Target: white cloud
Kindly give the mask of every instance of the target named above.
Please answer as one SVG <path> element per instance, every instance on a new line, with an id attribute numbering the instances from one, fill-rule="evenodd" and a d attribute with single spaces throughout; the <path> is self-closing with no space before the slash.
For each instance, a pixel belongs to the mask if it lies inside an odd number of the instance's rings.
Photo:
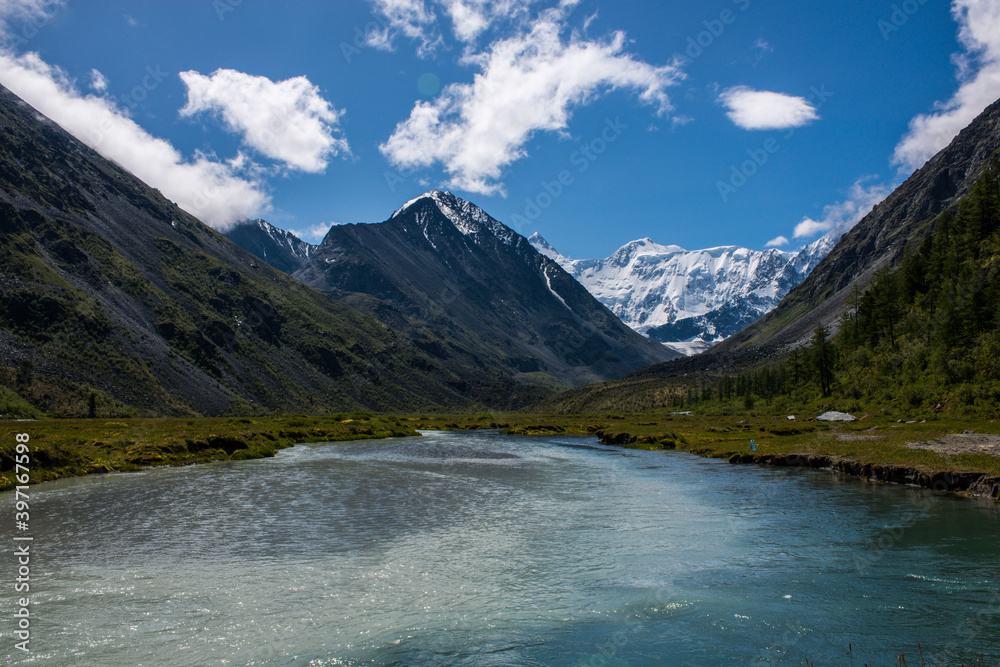
<path id="1" fill-rule="evenodd" d="M 0 36 L 5 41 L 25 41 L 34 35 L 38 28 L 50 18 L 53 12 L 63 4 L 64 0 L 0 0 Z"/>
<path id="2" fill-rule="evenodd" d="M 870 178 L 863 178 L 855 182 L 850 191 L 847 199 L 838 203 L 826 206 L 823 211 L 823 217 L 820 221 L 806 217 L 795 227 L 794 234 L 795 239 L 810 237 L 833 231 L 837 234 L 842 234 L 847 232 L 865 216 L 894 189 L 886 184 L 875 184 L 867 187 L 863 184 Z"/>
<path id="3" fill-rule="evenodd" d="M 401 34 L 410 39 L 419 42 L 418 53 L 422 56 L 426 56 L 438 48 L 443 42 L 436 28 L 437 17 L 430 7 L 422 0 L 372 0 L 374 11 L 381 15 L 385 22 L 384 27 L 367 33 L 367 40 L 369 45 L 382 50 L 392 50 L 396 35 Z"/>
<path id="4" fill-rule="evenodd" d="M 269 197 L 259 181 L 240 178 L 235 169 L 236 163 L 224 163 L 203 154 L 196 154 L 193 160 L 187 160 L 167 141 L 151 136 L 111 102 L 103 97 L 80 94 L 63 71 L 46 63 L 34 52 L 18 56 L 0 52 L 0 83 L 97 152 L 121 165 L 149 185 L 159 188 L 164 195 L 212 226 L 223 230 L 240 220 L 258 216 L 269 208 Z"/>
<path id="5" fill-rule="evenodd" d="M 727 114 L 734 124 L 746 130 L 768 130 L 801 127 L 819 118 L 816 109 L 805 98 L 767 91 L 758 91 L 745 86 L 735 86 L 722 91 L 719 99 L 729 110 Z"/>
<path id="6" fill-rule="evenodd" d="M 329 222 L 327 223 L 319 223 L 302 230 L 289 229 L 289 231 L 300 239 L 313 244 L 320 244 L 332 227 L 341 223 Z"/>
<path id="7" fill-rule="evenodd" d="M 499 20 L 515 20 L 527 16 L 530 8 L 537 0 L 439 0 L 451 19 L 456 38 L 465 43 L 473 42 L 483 32 Z"/>
<path id="8" fill-rule="evenodd" d="M 896 147 L 892 163 L 904 170 L 918 169 L 930 158 L 949 144 L 954 137 L 1000 96 L 1000 4 L 994 0 L 953 0 L 952 13 L 960 27 L 959 38 L 965 50 L 958 57 L 960 88 L 949 101 L 937 104 L 935 112 L 918 116 L 911 121 L 908 132 Z"/>
<path id="9" fill-rule="evenodd" d="M 471 44 L 485 32 L 499 23 L 520 25 L 530 16 L 531 8 L 541 0 L 371 0 L 375 12 L 381 16 L 384 22 L 382 27 L 368 35 L 368 45 L 385 50 L 393 50 L 396 36 L 402 35 L 418 43 L 418 55 L 426 57 L 444 45 L 444 38 L 439 27 L 445 15 L 450 21 L 455 38 L 462 43 Z M 579 4 L 580 0 L 560 0 L 557 4 L 560 9 L 572 8 Z"/>
<path id="10" fill-rule="evenodd" d="M 789 244 L 789 239 L 783 235 L 775 238 L 769 241 L 765 245 L 765 247 L 779 247 L 784 246 Z"/>
<path id="11" fill-rule="evenodd" d="M 462 61 L 480 68 L 472 83 L 449 85 L 434 102 L 417 102 L 408 119 L 398 124 L 390 138 L 379 148 L 396 167 L 408 169 L 441 163 L 451 178 L 450 186 L 467 191 L 489 194 L 503 191 L 498 181 L 503 168 L 526 155 L 524 146 L 536 131 L 565 131 L 573 108 L 588 103 L 605 91 L 616 89 L 637 90 L 642 101 L 654 105 L 661 116 L 672 110 L 665 90 L 683 76 L 674 66 L 652 66 L 624 52 L 626 37 L 620 31 L 604 41 L 586 40 L 575 34 L 565 41 L 561 35 L 565 13 L 561 10 L 548 10 L 524 33 L 492 44 L 485 53 L 466 56 Z"/>
<path id="12" fill-rule="evenodd" d="M 282 162 L 289 168 L 312 173 L 323 172 L 330 157 L 350 150 L 347 141 L 341 137 L 338 125 L 342 112 L 334 108 L 321 95 L 319 89 L 303 76 L 276 82 L 262 76 L 255 76 L 229 69 L 218 69 L 209 77 L 194 71 L 181 72 L 180 76 L 187 88 L 187 105 L 180 110 L 181 116 L 191 116 L 201 112 L 217 112 L 229 130 L 242 135 L 244 142 L 264 155 Z"/>
<path id="13" fill-rule="evenodd" d="M 92 89 L 99 93 L 103 93 L 107 91 L 109 83 L 107 78 L 97 69 L 91 69 L 91 81 L 90 85 Z"/>

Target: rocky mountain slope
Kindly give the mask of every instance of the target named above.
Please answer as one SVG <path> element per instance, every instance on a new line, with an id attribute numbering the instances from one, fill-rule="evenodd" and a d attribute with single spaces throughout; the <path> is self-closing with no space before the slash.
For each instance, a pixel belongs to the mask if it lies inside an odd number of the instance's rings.
<path id="1" fill-rule="evenodd" d="M 315 246 L 300 239 L 291 232 L 280 229 L 261 219 L 246 221 L 225 232 L 225 236 L 266 263 L 286 273 L 290 274 L 302 267 L 308 260 Z"/>
<path id="2" fill-rule="evenodd" d="M 561 255 L 536 233 L 528 240 L 542 253 L 556 261 L 631 328 L 686 354 L 698 353 L 738 332 L 774 308 L 788 292 L 805 278 L 834 245 L 835 238 L 824 237 L 797 252 L 786 252 L 775 249 L 758 251 L 732 246 L 689 251 L 674 245 L 664 246 L 646 238 L 628 243 L 606 259 L 570 259 Z"/>
<path id="3" fill-rule="evenodd" d="M 636 369 L 678 356 L 628 328 L 554 261 L 536 251 L 527 240 L 470 203 L 445 192 L 433 191 L 408 202 L 383 223 L 334 226 L 295 277 L 335 298 L 377 316 L 387 325 L 412 331 L 428 339 L 426 350 L 432 355 L 452 352 L 474 358 L 489 372 L 513 372 L 521 379 L 550 384 L 578 384 L 618 377 Z"/>
<path id="4" fill-rule="evenodd" d="M 915 251 L 930 234 L 935 217 L 968 194 L 1000 147 L 1000 99 L 990 106 L 941 151 L 917 171 L 843 237 L 828 255 L 799 287 L 792 291 L 780 307 L 729 341 L 721 352 L 739 349 L 756 357 L 777 355 L 805 342 L 818 323 L 835 326 L 852 299 L 855 285 L 862 291 L 881 268 L 894 266 L 905 256 Z"/>
<path id="5" fill-rule="evenodd" d="M 440 351 L 426 353 L 423 342 L 330 299 L 260 261 L 78 141 L 7 90 L 0 87 L 0 411 L 23 400 L 50 414 L 213 414 L 270 410 L 321 412 L 365 408 L 391 411 L 522 406 L 539 396 L 539 391 Z"/>

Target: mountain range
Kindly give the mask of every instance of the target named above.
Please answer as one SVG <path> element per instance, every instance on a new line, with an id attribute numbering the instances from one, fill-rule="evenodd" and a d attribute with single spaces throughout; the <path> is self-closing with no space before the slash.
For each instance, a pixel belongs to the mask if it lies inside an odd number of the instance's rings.
<path id="1" fill-rule="evenodd" d="M 330 229 L 320 246 L 310 245 L 262 220 L 249 221 L 227 232 L 227 236 L 260 258 L 335 299 L 378 318 L 393 328 L 403 328 L 421 340 L 445 336 L 447 346 L 473 363 L 514 374 L 520 380 L 559 387 L 618 377 L 642 366 L 680 356 L 637 335 L 598 302 L 553 259 L 475 205 L 446 192 L 434 190 L 408 201 L 384 223 L 339 225 Z M 426 350 L 439 350 L 439 343 L 427 344 Z"/>
<path id="2" fill-rule="evenodd" d="M 7 90 L 0 87 L 0 412 L 24 402 L 50 415 L 173 414 L 234 414 L 265 410 L 321 412 L 366 409 L 405 411 L 524 406 L 546 392 L 459 358 L 425 352 L 426 343 L 328 297 L 264 263 L 190 215 L 127 172 L 91 150 Z"/>
<path id="3" fill-rule="evenodd" d="M 835 244 L 836 237 L 825 236 L 794 253 L 773 249 L 758 251 L 732 245 L 688 252 L 677 245 L 664 246 L 648 238 L 630 242 L 605 259 L 571 259 L 561 255 L 537 233 L 528 239 L 539 251 L 557 262 L 630 327 L 686 355 L 699 353 L 740 331 L 774 308 L 796 286 L 803 281 Z"/>
<path id="4" fill-rule="evenodd" d="M 631 329 L 660 342 L 680 355 L 697 354 L 733 335 L 773 309 L 790 290 L 800 283 L 835 244 L 836 237 L 825 236 L 794 253 L 775 249 L 757 251 L 732 245 L 693 251 L 674 246 L 660 245 L 648 238 L 630 242 L 606 259 L 575 260 L 563 256 L 537 233 L 527 239 L 537 252 L 558 264 Z M 305 267 L 319 248 L 261 220 L 251 220 L 225 233 L 229 238 L 274 267 L 291 274 Z M 445 214 L 460 219 L 466 214 L 457 212 L 462 205 L 485 216 L 481 210 L 446 193 L 430 192 L 423 196 L 435 200 L 450 198 L 455 203 L 441 207 Z M 326 289 L 327 293 L 362 292 L 378 296 L 378 291 L 355 285 L 350 289 Z M 322 290 L 322 281 L 316 282 L 315 267 L 299 277 Z M 409 239 L 406 244 L 421 246 L 421 239 Z M 350 274 L 360 275 L 356 266 Z M 476 321 L 486 315 L 478 313 Z"/>
<path id="5" fill-rule="evenodd" d="M 816 325 L 836 325 L 851 299 L 879 274 L 913 253 L 932 232 L 938 215 L 966 196 L 1000 147 L 1000 102 L 994 104 L 830 249 L 826 238 L 797 254 L 726 247 L 690 252 L 641 238 L 604 260 L 567 260 L 537 236 L 530 242 L 471 203 L 435 189 L 406 203 L 383 222 L 334 226 L 319 246 L 311 246 L 259 219 L 229 232 L 253 253 L 203 224 L 126 171 L 92 151 L 7 90 L 0 90 L 0 411 L 25 402 L 51 415 L 174 414 L 234 414 L 276 410 L 322 412 L 367 409 L 386 411 L 506 409 L 543 405 L 560 410 L 640 409 L 662 405 L 664 383 L 691 374 L 701 378 L 760 366 L 804 345 Z M 729 337 L 702 354 L 687 358 L 629 327 L 620 317 L 642 332 L 683 349 Z M 574 390 L 541 404 L 554 390 L 594 382 L 602 383 Z M 780 301 L 779 305 L 738 333 L 728 335 Z"/>
<path id="6" fill-rule="evenodd" d="M 229 414 L 278 410 L 316 413 L 364 409 L 384 411 L 507 409 L 530 405 L 557 388 L 616 377 L 672 357 L 669 351 L 628 329 L 553 262 L 539 255 L 528 242 L 468 203 L 437 192 L 411 202 L 384 224 L 339 227 L 315 250 L 260 220 L 244 228 L 268 239 L 255 248 L 270 261 L 295 271 L 300 280 L 270 266 L 164 198 L 159 192 L 90 149 L 7 90 L 0 87 L 0 355 L 0 412 L 23 401 L 50 415 L 173 414 Z M 357 272 L 342 272 L 338 263 L 355 267 Z"/>
<path id="7" fill-rule="evenodd" d="M 513 373 L 518 379 L 552 385 L 576 385 L 624 375 L 632 370 L 679 356 L 628 328 L 554 261 L 538 252 L 527 240 L 474 205 L 447 192 L 431 191 L 406 203 L 383 223 L 334 226 L 294 277 L 340 301 L 375 316 L 389 326 L 411 331 L 416 336 L 429 336 L 432 332 L 446 339 L 427 348 L 431 352 L 443 346 L 459 350 L 485 367 Z"/>

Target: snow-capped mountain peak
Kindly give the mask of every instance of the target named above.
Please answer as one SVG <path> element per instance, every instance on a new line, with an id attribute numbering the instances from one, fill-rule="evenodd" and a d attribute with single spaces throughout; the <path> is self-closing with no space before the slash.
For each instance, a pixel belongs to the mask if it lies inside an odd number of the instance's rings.
<path id="1" fill-rule="evenodd" d="M 447 219 L 463 234 L 467 236 L 473 236 L 485 231 L 495 236 L 509 246 L 516 242 L 516 234 L 510 229 L 490 216 L 476 205 L 457 197 L 451 193 L 438 190 L 432 190 L 409 201 L 392 214 L 390 220 L 394 219 L 418 204 L 429 199 Z"/>
<path id="2" fill-rule="evenodd" d="M 562 255 L 551 246 L 539 233 L 536 232 L 528 238 L 529 243 L 541 254 L 553 260 L 562 265 L 566 262 L 572 261 Z"/>
<path id="3" fill-rule="evenodd" d="M 536 249 L 561 265 L 630 327 L 686 354 L 696 353 L 732 335 L 776 306 L 787 293 L 802 281 L 835 244 L 836 239 L 825 237 L 797 252 L 774 250 L 757 251 L 737 246 L 725 246 L 689 251 L 675 245 L 662 245 L 646 237 L 626 244 L 606 259 L 574 260 L 561 255 L 537 233 L 528 239 Z"/>
<path id="4" fill-rule="evenodd" d="M 261 219 L 246 221 L 227 231 L 226 236 L 265 262 L 287 273 L 292 273 L 306 263 L 314 253 L 317 247 L 300 239 L 291 232 L 280 229 Z"/>
<path id="5" fill-rule="evenodd" d="M 303 241 L 294 234 L 290 232 L 276 227 L 261 218 L 255 220 L 251 220 L 248 224 L 255 226 L 262 232 L 268 236 L 276 245 L 285 250 L 292 256 L 303 261 L 308 260 L 316 246 Z"/>

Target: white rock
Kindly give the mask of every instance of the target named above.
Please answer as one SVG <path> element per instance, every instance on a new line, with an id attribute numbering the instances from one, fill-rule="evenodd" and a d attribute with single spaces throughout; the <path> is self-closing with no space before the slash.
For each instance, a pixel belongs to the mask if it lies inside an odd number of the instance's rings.
<path id="1" fill-rule="evenodd" d="M 853 422 L 857 421 L 857 418 L 849 414 L 835 411 L 829 411 L 815 418 L 819 421 L 838 422 Z"/>

